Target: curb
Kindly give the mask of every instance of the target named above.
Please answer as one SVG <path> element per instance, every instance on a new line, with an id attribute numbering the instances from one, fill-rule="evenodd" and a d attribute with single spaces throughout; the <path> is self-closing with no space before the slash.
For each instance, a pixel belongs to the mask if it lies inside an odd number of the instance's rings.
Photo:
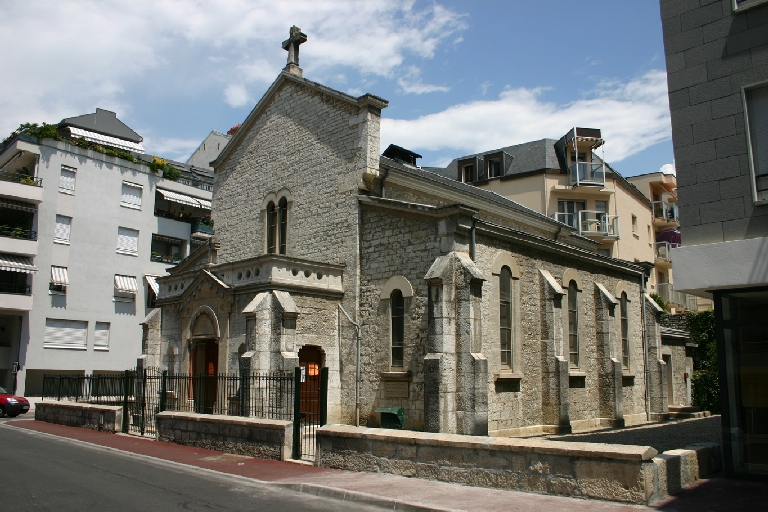
<path id="1" fill-rule="evenodd" d="M 49 433 L 32 430 L 6 423 L 2 423 L 0 428 L 9 428 L 30 434 L 54 438 L 70 443 L 88 447 L 90 449 L 109 452 L 132 458 L 139 459 L 151 464 L 168 465 L 189 471 L 208 473 L 230 480 L 234 480 L 255 485 L 259 485 L 293 491 L 299 493 L 334 499 L 341 501 L 359 503 L 387 509 L 408 512 L 456 512 L 456 509 L 443 508 L 406 502 L 399 500 L 358 491 L 351 491 L 319 484 L 294 482 L 270 482 L 234 474 L 196 466 L 152 456 L 132 452 L 98 444 Z"/>
<path id="2" fill-rule="evenodd" d="M 336 499 L 341 501 L 358 503 L 375 506 L 392 510 L 412 512 L 454 512 L 458 509 L 452 509 L 436 507 L 405 502 L 396 499 L 383 497 L 359 491 L 351 491 L 318 484 L 306 483 L 272 483 L 273 486 L 280 487 L 307 494 Z"/>

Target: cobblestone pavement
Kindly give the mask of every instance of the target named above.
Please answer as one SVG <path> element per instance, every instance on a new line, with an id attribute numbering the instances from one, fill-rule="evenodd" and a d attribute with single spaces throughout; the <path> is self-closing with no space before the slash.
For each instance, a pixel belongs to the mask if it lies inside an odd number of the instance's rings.
<path id="1" fill-rule="evenodd" d="M 716 415 L 711 417 L 675 421 L 659 424 L 645 424 L 623 429 L 594 431 L 564 435 L 547 436 L 547 439 L 558 441 L 569 441 L 650 446 L 654 447 L 659 453 L 674 449 L 681 449 L 689 445 L 697 443 L 722 443 L 721 417 Z"/>

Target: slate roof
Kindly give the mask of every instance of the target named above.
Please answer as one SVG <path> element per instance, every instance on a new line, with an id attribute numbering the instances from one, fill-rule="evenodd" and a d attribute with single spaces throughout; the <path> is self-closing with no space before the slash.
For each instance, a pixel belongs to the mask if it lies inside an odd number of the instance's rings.
<path id="1" fill-rule="evenodd" d="M 408 166 L 383 156 L 380 156 L 380 165 L 399 170 L 428 181 L 431 181 L 452 188 L 456 190 L 476 196 L 499 205 L 514 209 L 521 212 L 556 225 L 565 227 L 572 231 L 572 236 L 587 240 L 591 239 L 582 236 L 570 226 L 540 213 L 492 191 L 477 187 L 473 185 L 463 183 L 425 169 Z"/>
<path id="2" fill-rule="evenodd" d="M 113 137 L 137 143 L 143 142 L 143 138 L 116 117 L 116 113 L 103 109 L 97 108 L 95 114 L 88 114 L 64 119 L 57 125 L 61 128 L 70 126 Z"/>

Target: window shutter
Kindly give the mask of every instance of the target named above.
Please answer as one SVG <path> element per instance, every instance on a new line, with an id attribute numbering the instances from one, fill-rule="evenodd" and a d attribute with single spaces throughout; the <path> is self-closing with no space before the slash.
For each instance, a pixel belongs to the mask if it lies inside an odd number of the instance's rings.
<path id="1" fill-rule="evenodd" d="M 507 175 L 510 171 L 513 159 L 512 155 L 502 151 L 502 169 L 501 176 Z"/>
<path id="2" fill-rule="evenodd" d="M 475 180 L 484 180 L 488 178 L 488 173 L 485 167 L 485 163 L 483 159 L 479 157 L 474 157 L 474 163 L 476 176 Z"/>
<path id="3" fill-rule="evenodd" d="M 65 241 L 69 242 L 70 238 L 71 218 L 66 216 L 56 215 L 56 222 L 54 234 L 54 239 L 56 240 Z"/>
<path id="4" fill-rule="evenodd" d="M 106 322 L 96 322 L 95 325 L 94 348 L 109 348 L 109 343 L 110 323 Z"/>
<path id="5" fill-rule="evenodd" d="M 768 87 L 762 87 L 747 92 L 748 116 L 755 178 L 758 192 L 764 191 L 768 191 Z"/>
<path id="6" fill-rule="evenodd" d="M 75 189 L 76 169 L 62 166 L 61 170 L 59 188 L 62 191 L 74 193 Z"/>
<path id="7" fill-rule="evenodd" d="M 122 227 L 118 227 L 118 231 L 117 250 L 127 252 L 134 253 L 138 253 L 138 241 L 139 231 L 137 230 Z"/>
<path id="8" fill-rule="evenodd" d="M 122 193 L 121 204 L 125 206 L 140 209 L 142 200 L 142 187 L 124 182 L 122 185 Z"/>
<path id="9" fill-rule="evenodd" d="M 87 322 L 81 321 L 50 319 L 46 319 L 46 323 L 44 337 L 44 348 L 86 348 L 87 344 Z"/>

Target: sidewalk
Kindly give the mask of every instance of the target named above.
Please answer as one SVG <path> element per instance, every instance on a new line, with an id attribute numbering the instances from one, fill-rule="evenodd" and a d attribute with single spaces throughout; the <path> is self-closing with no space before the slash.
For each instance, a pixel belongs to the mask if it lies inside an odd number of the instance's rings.
<path id="1" fill-rule="evenodd" d="M 588 507 L 592 511 L 629 511 L 648 508 L 605 502 L 472 487 L 375 473 L 360 473 L 320 468 L 304 464 L 263 460 L 167 443 L 160 443 L 136 436 L 118 435 L 46 423 L 28 419 L 6 421 L 5 426 L 49 434 L 131 454 L 243 477 L 268 485 L 272 485 L 312 494 L 381 506 L 393 510 L 454 510 L 519 511 L 582 510 Z M 655 504 L 652 509 L 675 511 L 760 510 L 768 500 L 768 484 L 716 478 L 702 481 L 674 496 Z"/>

